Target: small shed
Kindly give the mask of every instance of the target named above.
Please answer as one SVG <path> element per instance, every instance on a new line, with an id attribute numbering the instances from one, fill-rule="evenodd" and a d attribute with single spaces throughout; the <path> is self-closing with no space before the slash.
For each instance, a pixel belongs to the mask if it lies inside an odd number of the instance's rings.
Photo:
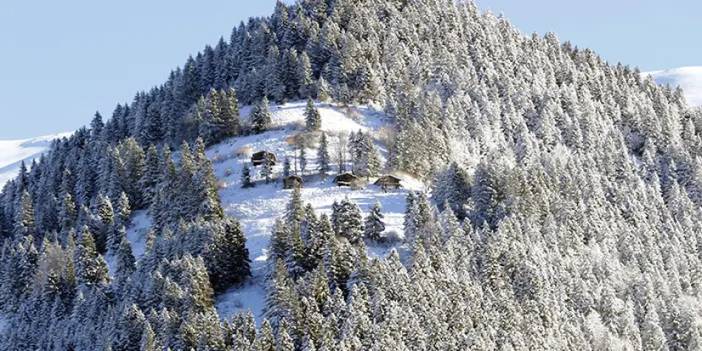
<path id="1" fill-rule="evenodd" d="M 335 177 L 334 181 L 339 187 L 344 186 L 349 187 L 354 186 L 358 183 L 360 178 L 355 175 L 351 173 L 344 173 Z"/>
<path id="2" fill-rule="evenodd" d="M 276 155 L 272 153 L 267 151 L 261 151 L 254 153 L 251 158 L 251 162 L 254 166 L 258 166 L 264 164 L 267 159 L 271 164 L 271 166 L 275 165 L 277 161 Z"/>
<path id="3" fill-rule="evenodd" d="M 299 176 L 295 175 L 291 175 L 283 179 L 284 190 L 285 189 L 303 188 L 304 183 L 303 179 Z"/>
<path id="4" fill-rule="evenodd" d="M 402 187 L 401 183 L 401 179 L 395 176 L 391 175 L 386 175 L 379 177 L 374 184 L 384 189 L 398 189 Z"/>

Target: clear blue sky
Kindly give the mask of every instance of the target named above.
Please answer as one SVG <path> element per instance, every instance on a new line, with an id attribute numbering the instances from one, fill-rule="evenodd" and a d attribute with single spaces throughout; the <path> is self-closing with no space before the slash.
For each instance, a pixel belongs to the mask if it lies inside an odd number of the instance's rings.
<path id="1" fill-rule="evenodd" d="M 147 0 L 96 1 L 92 0 L 30 0 L 4 2 L 0 13 L 0 139 L 23 138 L 73 130 L 88 123 L 94 111 L 99 110 L 109 118 L 116 102 L 129 102 L 136 92 L 162 83 L 171 69 L 183 64 L 188 55 L 201 50 L 205 44 L 215 44 L 220 36 L 228 37 L 232 27 L 250 16 L 263 16 L 272 12 L 275 0 Z M 567 39 L 582 47 L 591 47 L 612 62 L 621 61 L 649 70 L 689 65 L 702 65 L 702 2 L 691 0 L 670 0 L 666 2 L 643 0 L 593 0 L 585 1 L 541 0 L 477 0 L 479 7 L 504 14 L 525 33 L 555 31 L 562 40 Z"/>

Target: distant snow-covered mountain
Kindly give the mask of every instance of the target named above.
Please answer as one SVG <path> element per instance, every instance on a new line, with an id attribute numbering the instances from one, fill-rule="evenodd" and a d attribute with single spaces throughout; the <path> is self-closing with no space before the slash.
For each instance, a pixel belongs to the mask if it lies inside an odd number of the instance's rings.
<path id="1" fill-rule="evenodd" d="M 47 151 L 53 140 L 70 135 L 72 133 L 62 133 L 58 134 L 20 140 L 0 140 L 0 187 L 16 176 L 22 161 L 29 163 L 33 159 L 38 157 L 43 153 Z"/>
<path id="2" fill-rule="evenodd" d="M 684 67 L 672 69 L 650 72 L 645 73 L 651 75 L 657 83 L 664 85 L 679 86 L 684 90 L 688 103 L 694 106 L 702 106 L 702 66 L 696 66 L 692 67 Z"/>

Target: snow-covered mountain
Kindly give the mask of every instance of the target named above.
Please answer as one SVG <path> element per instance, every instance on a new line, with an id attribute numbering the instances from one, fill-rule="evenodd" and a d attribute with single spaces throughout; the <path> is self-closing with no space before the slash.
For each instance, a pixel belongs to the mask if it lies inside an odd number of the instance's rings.
<path id="1" fill-rule="evenodd" d="M 16 176 L 22 161 L 30 163 L 32 159 L 36 158 L 49 149 L 52 140 L 68 136 L 72 133 L 59 133 L 61 134 L 50 135 L 28 139 L 18 140 L 0 140 L 0 187 Z"/>
<path id="2" fill-rule="evenodd" d="M 663 85 L 680 86 L 684 91 L 687 100 L 690 105 L 697 106 L 702 106 L 702 66 L 694 66 L 692 67 L 684 67 L 672 69 L 650 72 L 644 73 L 652 76 L 656 82 Z"/>

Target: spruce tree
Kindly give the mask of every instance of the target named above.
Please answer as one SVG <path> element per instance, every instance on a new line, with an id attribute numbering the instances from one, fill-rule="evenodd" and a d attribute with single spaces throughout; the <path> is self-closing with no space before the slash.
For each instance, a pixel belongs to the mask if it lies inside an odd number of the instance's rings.
<path id="1" fill-rule="evenodd" d="M 307 163 L 306 150 L 304 145 L 301 145 L 300 150 L 299 156 L 300 168 L 300 174 L 304 177 L 305 173 L 307 167 Z"/>
<path id="2" fill-rule="evenodd" d="M 345 198 L 339 205 L 335 215 L 336 221 L 336 230 L 337 234 L 342 236 L 349 240 L 352 244 L 358 243 L 363 237 L 364 232 L 362 215 L 359 207 L 347 198 Z"/>
<path id="3" fill-rule="evenodd" d="M 104 285 L 108 280 L 107 266 L 104 260 L 97 250 L 93 236 L 87 226 L 83 226 L 80 241 L 77 248 L 75 262 L 76 260 L 76 274 L 78 283 L 82 285 L 90 287 Z"/>
<path id="4" fill-rule="evenodd" d="M 300 87 L 298 93 L 300 98 L 310 98 L 314 95 L 315 91 L 315 86 L 314 81 L 312 75 L 313 74 L 310 59 L 306 52 L 299 55 L 297 76 Z"/>
<path id="5" fill-rule="evenodd" d="M 255 186 L 255 184 L 252 180 L 251 175 L 251 171 L 248 163 L 245 163 L 242 168 L 242 172 L 241 177 L 242 188 L 250 188 Z"/>
<path id="6" fill-rule="evenodd" d="M 222 231 L 215 236 L 212 251 L 213 258 L 210 271 L 212 272 L 210 278 L 213 287 L 216 291 L 220 292 L 235 284 L 243 282 L 250 274 L 250 263 L 248 250 L 245 244 L 245 237 L 242 231 L 240 223 L 235 220 L 227 219 L 223 224 Z"/>
<path id="7" fill-rule="evenodd" d="M 35 224 L 35 212 L 29 192 L 23 191 L 19 200 L 19 206 L 15 216 L 14 236 L 17 238 L 21 238 L 29 236 L 38 239 Z"/>
<path id="8" fill-rule="evenodd" d="M 376 242 L 381 242 L 383 238 L 382 234 L 385 229 L 385 225 L 383 222 L 384 215 L 381 212 L 381 207 L 379 202 L 376 202 L 368 215 L 365 220 L 365 230 L 364 237 L 367 239 L 372 240 Z"/>
<path id="9" fill-rule="evenodd" d="M 326 179 L 327 175 L 331 169 L 330 164 L 330 158 L 328 148 L 328 142 L 327 138 L 326 133 L 322 133 L 318 150 L 317 151 L 317 156 L 319 168 L 318 169 L 319 174 L 322 179 Z"/>
<path id="10" fill-rule="evenodd" d="M 148 147 L 145 160 L 144 172 L 142 177 L 139 182 L 140 187 L 144 193 L 144 201 L 147 206 L 151 205 L 153 203 L 162 170 L 161 169 L 161 161 L 156 146 L 152 144 Z"/>
<path id="11" fill-rule="evenodd" d="M 94 207 L 93 214 L 96 219 L 91 229 L 94 236 L 96 247 L 99 253 L 105 253 L 108 246 L 108 238 L 110 235 L 110 231 L 114 225 L 115 217 L 111 201 L 104 195 L 100 194 L 97 198 Z"/>
<path id="12" fill-rule="evenodd" d="M 256 104 L 251 113 L 250 120 L 252 129 L 254 133 L 262 133 L 268 130 L 271 126 L 272 122 L 272 118 L 271 114 L 269 110 L 269 104 L 268 100 L 265 96 L 263 99 Z"/>
<path id="13" fill-rule="evenodd" d="M 125 284 L 129 278 L 136 269 L 136 261 L 134 257 L 130 243 L 123 237 L 118 246 L 118 248 L 115 254 L 115 270 L 114 274 L 115 284 L 122 285 L 121 288 L 124 288 L 123 284 Z"/>
<path id="14" fill-rule="evenodd" d="M 308 97 L 305 113 L 305 117 L 306 129 L 309 131 L 318 131 L 321 127 L 321 117 L 320 113 L 317 108 L 316 108 L 312 99 Z"/>
<path id="15" fill-rule="evenodd" d="M 291 163 L 290 165 L 290 160 L 288 156 L 286 156 L 284 160 L 283 167 L 283 177 L 286 178 L 290 176 L 291 175 L 290 171 Z"/>
<path id="16" fill-rule="evenodd" d="M 261 174 L 264 178 L 266 184 L 270 183 L 272 181 L 273 177 L 273 168 L 272 161 L 268 158 L 266 158 L 263 163 L 262 165 Z"/>

